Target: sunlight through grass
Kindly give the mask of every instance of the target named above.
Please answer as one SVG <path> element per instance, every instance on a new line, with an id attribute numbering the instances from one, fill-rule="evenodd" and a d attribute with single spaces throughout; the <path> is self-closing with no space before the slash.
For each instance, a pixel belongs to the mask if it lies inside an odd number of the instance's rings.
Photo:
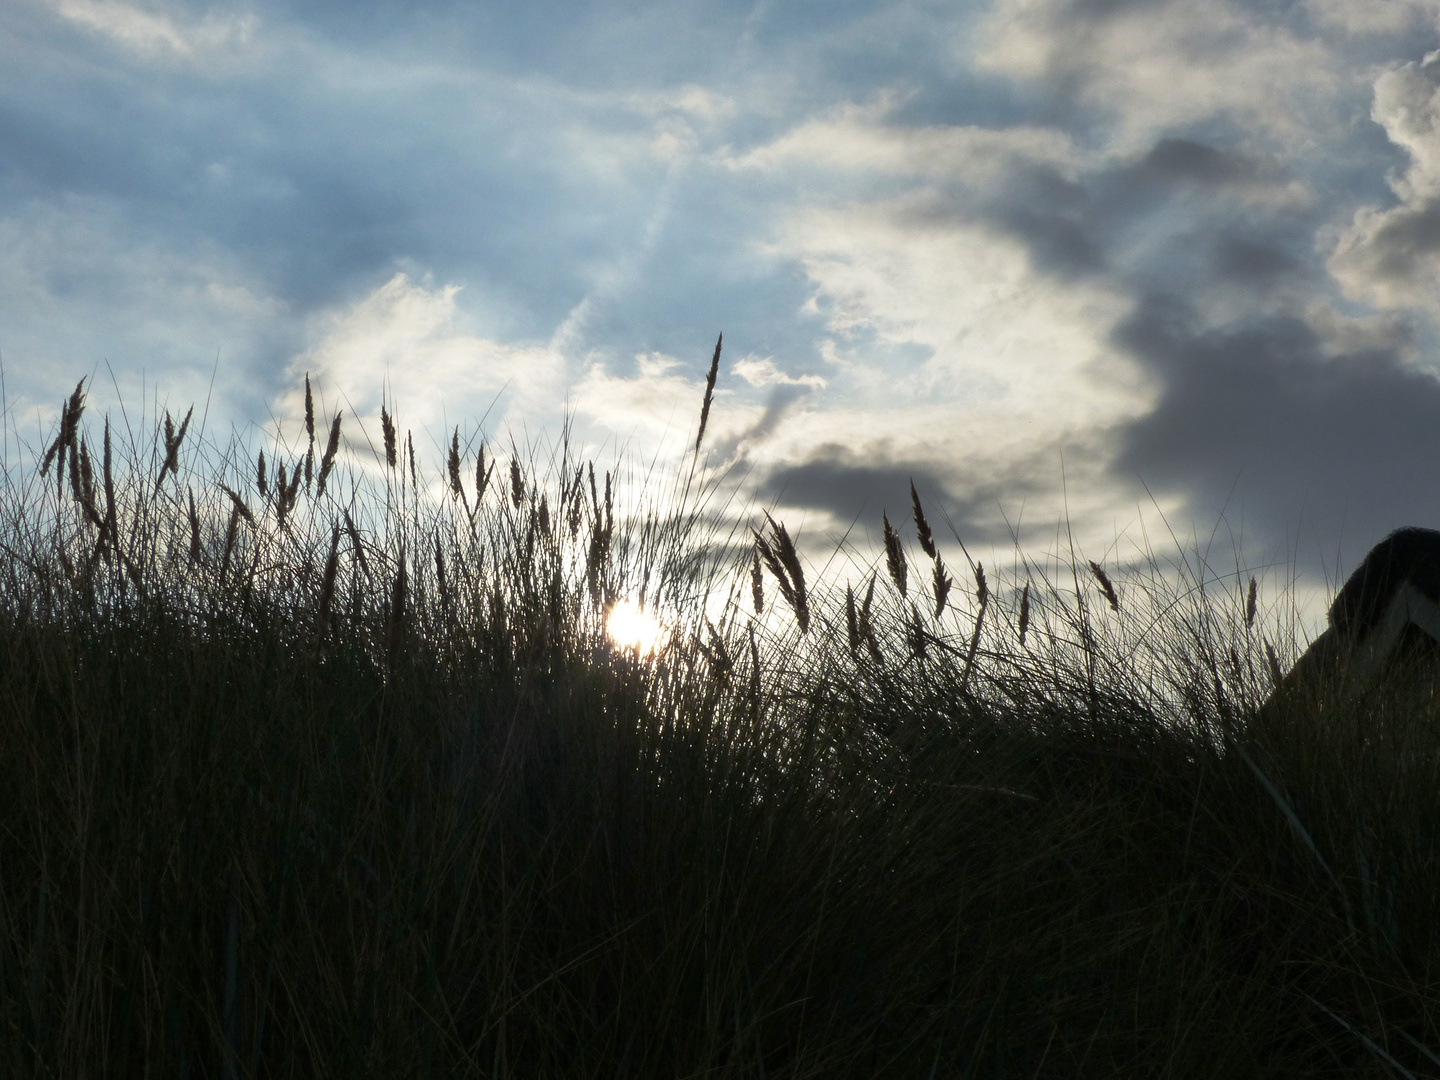
<path id="1" fill-rule="evenodd" d="M 652 654 L 666 643 L 669 634 L 663 625 L 635 601 L 626 599 L 618 602 L 611 607 L 606 620 L 607 635 L 618 646 L 634 649 L 642 655 Z"/>

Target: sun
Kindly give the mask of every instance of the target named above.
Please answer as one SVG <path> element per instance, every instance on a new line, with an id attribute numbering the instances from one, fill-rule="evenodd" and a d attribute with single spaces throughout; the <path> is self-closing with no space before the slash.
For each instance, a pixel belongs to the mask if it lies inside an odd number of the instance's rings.
<path id="1" fill-rule="evenodd" d="M 643 655 L 652 653 L 664 644 L 666 632 L 663 626 L 637 603 L 629 599 L 619 601 L 612 606 L 607 616 L 606 627 L 608 635 L 616 645 L 634 650 Z"/>

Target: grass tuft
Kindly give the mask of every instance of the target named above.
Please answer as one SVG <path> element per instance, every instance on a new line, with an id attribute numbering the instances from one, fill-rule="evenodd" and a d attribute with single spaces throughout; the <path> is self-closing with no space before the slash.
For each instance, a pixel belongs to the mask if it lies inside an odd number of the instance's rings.
<path id="1" fill-rule="evenodd" d="M 668 492 L 622 460 L 598 464 L 560 449 L 511 447 L 509 492 L 487 499 L 496 453 L 476 450 L 474 503 L 458 427 L 424 484 L 411 437 L 382 409 L 385 462 L 355 459 L 334 418 L 310 495 L 314 394 L 307 376 L 305 443 L 215 446 L 163 413 L 131 443 L 87 431 L 83 381 L 62 405 L 58 426 L 0 486 L 0 1076 L 267 1077 L 1347 1077 L 1433 1075 L 1439 1046 L 1440 710 L 1414 681 L 1433 669 L 1403 656 L 1368 693 L 1302 682 L 1272 696 L 1298 649 L 1240 571 L 1220 580 L 1199 557 L 1105 569 L 1076 555 L 974 568 L 975 592 L 956 588 L 912 486 L 910 495 L 935 601 L 906 598 L 906 553 L 886 516 L 881 546 L 844 575 L 805 575 L 806 554 L 776 514 L 745 533 L 691 454 Z M 616 646 L 605 629 L 618 601 L 633 600 L 664 629 L 651 650 Z M 1082 586 L 1097 581 L 1110 612 L 1096 619 Z M 790 609 L 765 611 L 764 574 Z"/>

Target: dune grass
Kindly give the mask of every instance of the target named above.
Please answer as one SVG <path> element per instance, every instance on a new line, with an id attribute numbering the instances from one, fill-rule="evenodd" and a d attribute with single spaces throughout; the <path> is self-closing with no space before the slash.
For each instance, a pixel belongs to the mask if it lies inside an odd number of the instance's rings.
<path id="1" fill-rule="evenodd" d="M 842 575 L 813 580 L 784 522 L 758 513 L 748 535 L 724 531 L 715 493 L 688 464 L 668 491 L 573 456 L 464 446 L 457 431 L 435 470 L 386 412 L 372 451 L 339 453 L 345 421 L 312 413 L 303 448 L 215 446 L 169 415 L 126 442 L 85 412 L 81 386 L 39 458 L 0 490 L 0 1075 L 20 1077 L 1193 1077 L 1440 1075 L 1439 758 L 1434 717 L 1416 704 L 1291 698 L 1260 709 L 1295 642 L 1264 635 L 1254 596 L 1190 563 L 1125 570 L 1073 557 L 1006 575 L 945 563 L 918 494 L 909 493 L 913 522 L 883 519 L 885 547 Z M 670 628 L 652 655 L 613 646 L 604 613 L 617 598 L 637 598 Z"/>

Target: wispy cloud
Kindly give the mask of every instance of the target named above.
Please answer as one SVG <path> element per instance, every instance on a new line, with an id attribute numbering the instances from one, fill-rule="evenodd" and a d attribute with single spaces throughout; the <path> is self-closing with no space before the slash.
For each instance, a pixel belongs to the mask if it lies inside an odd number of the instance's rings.
<path id="1" fill-rule="evenodd" d="M 182 5 L 128 3 L 123 0 L 47 0 L 47 6 L 62 18 L 140 54 L 157 54 L 191 58 L 226 47 L 248 45 L 253 38 L 259 21 L 252 13 L 225 14 L 210 12 L 198 17 L 189 14 Z"/>

